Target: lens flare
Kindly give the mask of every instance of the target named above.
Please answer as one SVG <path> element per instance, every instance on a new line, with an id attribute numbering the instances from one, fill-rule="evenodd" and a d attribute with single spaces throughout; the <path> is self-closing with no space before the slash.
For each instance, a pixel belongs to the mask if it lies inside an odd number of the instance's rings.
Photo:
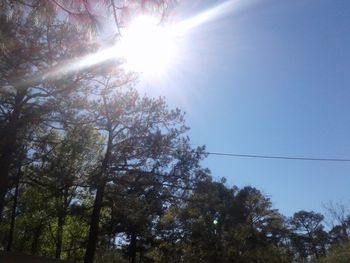
<path id="1" fill-rule="evenodd" d="M 140 72 L 150 75 L 162 75 L 182 56 L 180 47 L 184 36 L 192 30 L 205 24 L 213 21 L 230 13 L 243 2 L 239 0 L 229 0 L 201 13 L 172 25 L 165 25 L 159 24 L 159 19 L 149 16 L 141 16 L 137 17 L 123 30 L 121 40 L 115 45 L 110 47 L 80 58 L 70 62 L 61 63 L 52 69 L 23 80 L 19 81 L 18 86 L 25 86 L 29 83 L 35 85 L 43 80 L 52 79 L 56 78 L 63 74 L 69 74 L 98 64 L 111 59 L 120 59 L 124 58 L 126 70 Z"/>
<path id="2" fill-rule="evenodd" d="M 127 70 L 130 70 L 140 72 L 147 74 L 159 74 L 164 73 L 175 60 L 178 54 L 178 49 L 176 37 L 169 26 L 163 26 L 159 24 L 156 18 L 149 16 L 140 16 L 135 19 L 122 34 L 120 42 L 117 49 L 117 55 L 120 55 L 125 58 L 125 66 Z"/>
<path id="3" fill-rule="evenodd" d="M 175 29 L 178 35 L 185 34 L 189 32 L 191 30 L 210 22 L 212 22 L 217 19 L 221 18 L 229 14 L 233 11 L 236 6 L 237 9 L 239 2 L 238 0 L 229 0 L 215 6 L 203 12 L 184 20 L 179 22 L 175 27 Z"/>

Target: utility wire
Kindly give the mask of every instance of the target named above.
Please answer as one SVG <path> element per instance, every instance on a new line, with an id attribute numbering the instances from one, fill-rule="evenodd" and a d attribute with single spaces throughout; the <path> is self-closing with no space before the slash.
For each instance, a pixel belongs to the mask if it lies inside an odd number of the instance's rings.
<path id="1" fill-rule="evenodd" d="M 331 162 L 350 162 L 350 159 L 344 158 L 316 158 L 312 157 L 292 156 L 283 156 L 269 155 L 241 154 L 233 153 L 213 152 L 209 152 L 208 151 L 204 152 L 208 155 L 217 156 L 231 157 L 244 158 L 269 159 L 290 160 L 303 161 L 310 161 Z M 132 148 L 145 149 L 145 147 L 144 147 L 134 147 Z M 194 146 L 196 145 L 192 144 L 190 145 Z"/>
<path id="2" fill-rule="evenodd" d="M 332 158 L 318 158 L 306 157 L 286 156 L 280 156 L 260 155 L 240 154 L 229 153 L 213 152 L 207 152 L 208 155 L 223 156 L 232 157 L 247 158 L 251 158 L 270 159 L 291 160 L 308 161 L 316 161 L 335 162 L 350 162 L 350 159 Z"/>

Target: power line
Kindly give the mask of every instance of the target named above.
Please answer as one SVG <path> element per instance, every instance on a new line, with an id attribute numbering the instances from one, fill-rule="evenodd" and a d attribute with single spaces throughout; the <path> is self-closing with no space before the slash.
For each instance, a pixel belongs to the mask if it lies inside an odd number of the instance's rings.
<path id="1" fill-rule="evenodd" d="M 291 160 L 308 161 L 316 161 L 335 162 L 350 162 L 350 159 L 334 158 L 320 158 L 306 157 L 286 156 L 279 156 L 261 155 L 241 154 L 230 153 L 212 152 L 207 152 L 208 155 L 225 156 L 230 157 L 247 158 L 251 158 L 270 159 Z"/>
<path id="2" fill-rule="evenodd" d="M 316 158 L 312 157 L 292 156 L 285 156 L 269 155 L 241 154 L 233 153 L 213 152 L 204 152 L 208 155 L 223 156 L 229 157 L 246 158 L 267 159 L 291 160 L 302 161 L 311 161 L 332 162 L 350 162 L 350 159 L 344 158 Z M 145 149 L 145 147 L 133 147 L 136 148 L 141 149 Z M 195 143 L 190 145 L 195 146 Z"/>

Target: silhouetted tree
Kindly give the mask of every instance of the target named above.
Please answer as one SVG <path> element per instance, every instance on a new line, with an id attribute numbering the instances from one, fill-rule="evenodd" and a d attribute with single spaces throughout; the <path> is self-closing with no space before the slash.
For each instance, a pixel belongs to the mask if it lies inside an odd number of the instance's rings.
<path id="1" fill-rule="evenodd" d="M 24 21 L 20 20 L 8 20 L 3 13 L 0 13 L 0 31 L 2 36 L 0 74 L 0 183 L 0 216 L 4 207 L 5 195 L 9 187 L 10 173 L 11 168 L 14 164 L 15 152 L 24 145 L 30 127 L 41 125 L 56 125 L 59 121 L 61 110 L 68 96 L 78 95 L 84 87 L 81 85 L 82 75 L 76 74 L 65 76 L 64 71 L 56 72 L 53 78 L 46 80 L 47 74 L 57 63 L 77 57 L 88 51 L 89 46 L 88 35 L 71 27 L 61 21 L 50 20 L 44 25 L 37 25 L 34 18 L 28 18 Z M 87 45 L 78 45 L 83 42 Z M 53 77 L 53 71 L 49 72 Z"/>
<path id="2" fill-rule="evenodd" d="M 300 211 L 295 213 L 291 219 L 290 224 L 293 232 L 293 236 L 292 240 L 296 246 L 297 250 L 304 260 L 308 259 L 309 257 L 313 258 L 317 258 L 325 254 L 328 240 L 328 236 L 324 229 L 322 222 L 324 218 L 323 214 L 316 213 L 312 211 L 310 212 L 304 211 Z"/>
<path id="3" fill-rule="evenodd" d="M 94 188 L 96 192 L 91 220 L 89 237 L 86 250 L 85 263 L 92 263 L 97 242 L 99 221 L 107 184 L 118 184 L 118 180 L 126 175 L 143 176 L 156 176 L 159 183 L 173 194 L 180 194 L 179 187 L 187 185 L 195 170 L 199 168 L 199 161 L 204 155 L 204 148 L 191 149 L 188 138 L 182 135 L 189 129 L 184 125 L 184 118 L 180 110 L 168 110 L 166 103 L 163 99 L 153 99 L 139 96 L 135 89 L 124 87 L 125 83 L 129 84 L 130 80 L 106 78 L 104 83 L 100 81 L 100 92 L 91 103 L 91 110 L 95 116 L 97 128 L 106 135 L 105 150 L 100 165 L 92 179 Z"/>

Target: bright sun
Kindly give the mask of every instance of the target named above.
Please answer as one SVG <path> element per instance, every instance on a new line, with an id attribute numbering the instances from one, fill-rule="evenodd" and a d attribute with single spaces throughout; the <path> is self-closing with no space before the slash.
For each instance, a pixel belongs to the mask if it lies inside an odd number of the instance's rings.
<path id="1" fill-rule="evenodd" d="M 118 50 L 119 50 L 124 58 L 126 63 L 125 65 L 127 70 L 141 72 L 145 74 L 154 74 L 158 75 L 165 72 L 168 67 L 176 60 L 177 50 L 176 39 L 170 27 L 167 27 L 160 25 L 156 18 L 149 16 L 139 16 L 133 20 L 131 24 L 122 32 L 122 36 L 120 41 Z"/>
<path id="2" fill-rule="evenodd" d="M 45 74 L 42 78 L 51 78 L 63 72 L 67 72 L 85 68 L 101 63 L 107 60 L 124 58 L 125 61 L 124 66 L 127 71 L 140 72 L 150 76 L 154 76 L 159 77 L 166 73 L 170 66 L 175 63 L 183 62 L 184 53 L 186 44 L 186 36 L 193 29 L 214 20 L 228 12 L 227 10 L 231 10 L 236 1 L 232 0 L 228 0 L 215 7 L 197 15 L 170 25 L 160 24 L 156 17 L 142 15 L 137 17 L 126 27 L 122 29 L 121 36 L 117 44 L 81 58 L 71 63 L 65 64 Z"/>

